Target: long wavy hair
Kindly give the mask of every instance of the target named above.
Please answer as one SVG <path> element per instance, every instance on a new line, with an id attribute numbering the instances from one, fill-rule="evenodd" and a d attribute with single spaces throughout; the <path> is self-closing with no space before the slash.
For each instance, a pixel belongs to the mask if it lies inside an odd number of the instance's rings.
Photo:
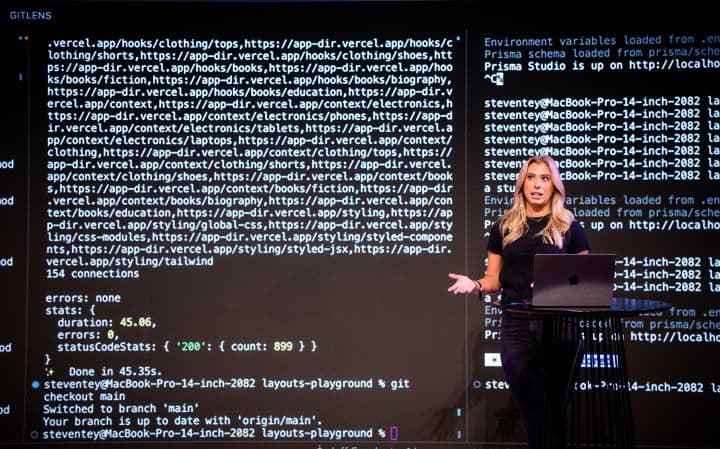
<path id="1" fill-rule="evenodd" d="M 533 156 L 524 163 L 517 176 L 513 204 L 509 210 L 500 218 L 500 232 L 504 236 L 502 244 L 505 247 L 518 239 L 527 232 L 528 228 L 526 210 L 526 200 L 522 189 L 527 176 L 529 165 L 533 163 L 544 163 L 549 169 L 554 189 L 551 199 L 551 215 L 547 225 L 535 236 L 541 236 L 544 242 L 562 248 L 564 244 L 563 235 L 568 231 L 574 218 L 572 212 L 564 207 L 565 195 L 565 190 L 557 164 L 553 158 L 547 155 Z"/>

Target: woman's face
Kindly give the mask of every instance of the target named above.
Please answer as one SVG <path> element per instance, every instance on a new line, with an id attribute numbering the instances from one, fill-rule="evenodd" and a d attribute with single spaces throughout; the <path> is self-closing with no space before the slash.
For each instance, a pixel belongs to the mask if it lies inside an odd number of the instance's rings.
<path id="1" fill-rule="evenodd" d="M 526 202 L 526 206 L 529 212 L 549 212 L 550 208 L 550 202 L 555 189 L 552 180 L 552 176 L 550 170 L 546 164 L 537 162 L 532 162 L 528 167 L 528 169 L 523 188 L 523 192 Z"/>

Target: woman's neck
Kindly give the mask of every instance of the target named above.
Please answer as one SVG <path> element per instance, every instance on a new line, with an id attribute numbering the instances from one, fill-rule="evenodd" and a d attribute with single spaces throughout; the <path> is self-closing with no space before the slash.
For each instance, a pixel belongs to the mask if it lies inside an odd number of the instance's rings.
<path id="1" fill-rule="evenodd" d="M 530 218 L 534 218 L 543 217 L 550 214 L 550 208 L 548 207 L 541 209 L 535 209 L 528 207 L 526 207 L 525 212 L 526 212 L 526 216 Z"/>

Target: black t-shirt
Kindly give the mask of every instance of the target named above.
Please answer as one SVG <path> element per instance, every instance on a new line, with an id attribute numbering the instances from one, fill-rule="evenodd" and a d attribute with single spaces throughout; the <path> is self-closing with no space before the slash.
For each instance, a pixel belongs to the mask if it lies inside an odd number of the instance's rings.
<path id="1" fill-rule="evenodd" d="M 533 275 L 534 259 L 535 254 L 577 253 L 589 249 L 589 244 L 582 225 L 574 220 L 564 236 L 564 244 L 562 249 L 552 244 L 544 243 L 541 236 L 535 236 L 547 225 L 550 215 L 540 218 L 528 218 L 528 231 L 517 240 L 503 248 L 499 222 L 493 225 L 489 235 L 488 251 L 501 255 L 503 260 L 503 265 L 500 274 L 500 282 L 502 287 L 503 303 L 521 301 L 529 301 L 532 296 L 531 284 Z"/>

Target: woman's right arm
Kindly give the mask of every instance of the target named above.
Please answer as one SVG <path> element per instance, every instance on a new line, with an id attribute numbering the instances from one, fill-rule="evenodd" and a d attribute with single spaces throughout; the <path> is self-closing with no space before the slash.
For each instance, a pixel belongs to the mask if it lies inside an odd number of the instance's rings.
<path id="1" fill-rule="evenodd" d="M 448 292 L 458 295 L 465 295 L 479 292 L 478 287 L 485 293 L 495 293 L 499 292 L 501 287 L 499 277 L 503 262 L 501 255 L 492 252 L 488 252 L 488 266 L 485 274 L 482 278 L 475 280 L 471 279 L 467 276 L 453 273 L 449 273 L 448 277 L 456 282 L 448 288 Z"/>

